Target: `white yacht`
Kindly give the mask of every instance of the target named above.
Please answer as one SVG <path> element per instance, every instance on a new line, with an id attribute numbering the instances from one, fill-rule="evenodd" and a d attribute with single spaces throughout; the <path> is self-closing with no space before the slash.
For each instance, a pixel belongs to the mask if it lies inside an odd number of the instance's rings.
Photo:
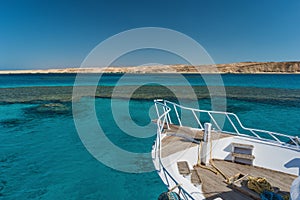
<path id="1" fill-rule="evenodd" d="M 168 191 L 160 195 L 159 199 L 222 199 L 226 200 L 259 199 L 300 199 L 299 194 L 300 187 L 298 177 L 300 174 L 300 143 L 298 137 L 283 134 L 269 131 L 244 127 L 237 115 L 233 113 L 202 110 L 190 108 L 165 100 L 154 100 L 156 110 L 158 117 L 156 121 L 157 125 L 157 137 L 152 149 L 152 156 L 155 167 L 161 179 L 167 187 Z M 296 189 L 290 191 L 291 186 Z"/>

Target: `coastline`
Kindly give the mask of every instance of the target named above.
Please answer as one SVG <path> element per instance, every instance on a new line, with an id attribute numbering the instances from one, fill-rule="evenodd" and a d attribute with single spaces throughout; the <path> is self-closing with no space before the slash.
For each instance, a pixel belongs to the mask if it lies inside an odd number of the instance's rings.
<path id="1" fill-rule="evenodd" d="M 11 70 L 7 71 L 0 71 L 0 75 L 24 75 L 29 74 L 27 75 L 52 74 L 133 74 L 137 75 L 150 74 L 162 74 L 160 75 L 167 74 L 209 74 L 225 74 L 238 74 L 243 75 L 241 74 L 247 75 L 251 74 L 256 75 L 274 75 L 278 74 L 295 75 L 299 75 L 300 73 L 300 72 L 255 72 L 247 73 L 221 72 L 149 72 L 141 73 L 127 72 L 121 73 L 123 72 L 103 72 L 99 71 L 99 72 L 92 71 L 88 71 L 80 72 L 82 71 L 74 72 L 63 72 L 59 71 L 61 70 L 48 72 L 43 70 L 38 70 L 38 72 L 34 70 Z"/>
<path id="2" fill-rule="evenodd" d="M 20 70 L 0 70 L 0 75 L 3 74 L 62 74 L 91 73 L 100 73 L 123 74 L 127 73 L 134 74 L 203 74 L 268 74 L 300 74 L 300 62 L 242 62 L 240 63 L 221 64 L 211 65 L 201 65 L 197 66 L 181 65 L 167 65 L 135 66 L 113 67 L 105 67 L 75 68 L 49 69 L 42 69 Z"/>

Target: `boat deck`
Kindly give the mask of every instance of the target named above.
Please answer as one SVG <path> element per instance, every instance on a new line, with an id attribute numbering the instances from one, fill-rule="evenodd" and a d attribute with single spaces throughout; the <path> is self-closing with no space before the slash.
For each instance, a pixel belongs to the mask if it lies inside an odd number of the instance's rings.
<path id="1" fill-rule="evenodd" d="M 214 164 L 223 172 L 229 177 L 231 177 L 239 173 L 250 176 L 257 177 L 264 177 L 271 185 L 273 187 L 279 188 L 282 193 L 288 193 L 291 185 L 293 181 L 297 176 L 291 175 L 284 173 L 262 168 L 253 166 L 235 163 L 230 161 L 218 160 L 214 160 Z M 251 191 L 244 187 L 243 190 L 249 195 L 246 195 L 232 187 L 243 187 L 243 182 L 232 185 L 227 185 L 225 182 L 223 177 L 219 174 L 217 175 L 210 171 L 209 170 L 197 167 L 202 181 L 202 188 L 204 196 L 208 199 L 214 199 L 220 197 L 225 200 L 227 199 L 238 200 L 243 199 L 248 200 L 255 199 L 260 199 L 257 193 Z M 247 176 L 246 178 L 243 180 L 247 180 Z M 252 197 L 248 196 L 251 195 Z"/>
<path id="2" fill-rule="evenodd" d="M 167 135 L 162 139 L 162 157 L 166 157 L 172 154 L 177 152 L 182 151 L 191 147 L 197 146 L 197 145 L 201 139 L 202 141 L 203 137 L 204 131 L 200 130 L 196 130 L 196 129 L 192 130 L 188 127 L 182 127 L 175 125 L 170 124 L 170 129 L 165 129 L 165 131 L 166 132 L 162 133 Z M 226 137 L 233 137 L 232 135 L 220 133 L 221 132 L 217 132 L 214 134 L 212 134 L 212 140 L 215 140 Z"/>
<path id="3" fill-rule="evenodd" d="M 233 185 L 228 185 L 220 174 L 217 175 L 209 170 L 198 167 L 191 171 L 198 171 L 198 174 L 201 181 L 203 194 L 208 200 L 220 197 L 225 200 L 227 199 L 231 200 L 252 199 L 260 199 L 258 194 L 249 190 L 244 194 L 243 194 L 245 187 L 243 187 L 244 182 L 238 182 Z M 215 165 L 228 177 L 231 177 L 239 173 L 254 177 L 264 177 L 273 187 L 277 187 L 284 193 L 288 192 L 292 183 L 296 176 L 280 172 L 249 165 L 240 164 L 222 160 L 214 160 Z M 203 131 L 197 130 L 196 129 L 192 130 L 187 127 L 182 127 L 171 125 L 169 130 L 167 130 L 162 134 L 166 134 L 162 141 L 162 157 L 166 157 L 177 152 L 196 146 L 203 137 Z M 235 137 L 231 135 L 220 133 L 212 134 L 212 140 L 228 137 Z M 196 163 L 191 163 L 189 164 L 193 165 Z M 248 180 L 246 176 L 244 180 Z"/>

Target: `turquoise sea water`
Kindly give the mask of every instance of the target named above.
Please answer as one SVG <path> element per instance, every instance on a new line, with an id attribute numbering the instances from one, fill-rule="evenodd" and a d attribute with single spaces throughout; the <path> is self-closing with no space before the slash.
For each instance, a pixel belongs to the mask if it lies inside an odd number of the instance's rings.
<path id="1" fill-rule="evenodd" d="M 277 88 L 300 89 L 300 80 L 299 75 L 287 74 L 271 74 L 267 75 L 259 74 L 254 75 L 246 74 L 237 75 L 233 74 L 224 74 L 222 77 L 223 81 L 226 86 L 237 86 L 254 87 L 273 88 Z M 0 88 L 20 87 L 37 86 L 73 86 L 76 74 L 28 74 L 18 74 L 14 75 L 0 75 Z M 138 76 L 133 74 L 126 74 L 126 80 L 119 85 L 137 85 L 143 81 L 144 82 L 154 83 L 159 82 L 165 83 L 167 85 L 181 85 L 186 84 L 177 78 L 180 75 L 164 74 L 159 75 L 155 74 L 139 74 Z M 116 74 L 103 74 L 101 78 L 100 84 L 110 86 L 110 85 L 114 86 L 122 75 Z M 191 85 L 199 85 L 201 86 L 206 85 L 201 76 L 193 74 L 187 74 L 183 75 L 185 79 L 189 81 Z M 94 77 L 99 77 L 99 74 L 85 74 L 84 84 L 87 85 L 93 84 Z M 217 76 L 207 74 L 209 75 L 203 75 L 217 80 Z M 220 85 L 219 82 L 216 81 L 216 85 Z"/>
<path id="2" fill-rule="evenodd" d="M 97 160 L 86 150 L 77 133 L 73 119 L 71 102 L 60 102 L 64 109 L 49 109 L 46 105 L 59 102 L 34 102 L 36 103 L 18 103 L 12 104 L 0 103 L 0 199 L 75 199 L 150 199 L 157 199 L 160 193 L 166 190 L 156 172 L 138 173 L 126 173 L 109 168 Z M 150 125 L 139 134 L 150 136 L 146 138 L 137 138 L 129 135 L 118 127 L 114 120 L 110 107 L 111 103 L 110 99 L 98 99 L 94 102 L 99 123 L 107 136 L 114 144 L 127 151 L 139 153 L 150 152 L 156 132 L 156 126 L 150 122 L 153 117 L 153 102 L 148 100 L 130 100 L 130 117 L 124 112 L 119 112 L 117 118 L 125 125 L 133 120 L 139 126 Z M 300 99 L 294 100 L 292 105 L 287 101 L 278 103 L 275 99 L 271 101 L 240 100 L 236 98 L 227 100 L 227 110 L 236 113 L 240 118 L 245 126 L 270 130 L 300 136 Z M 262 88 L 266 90 L 273 88 L 293 89 L 300 93 L 300 75 L 223 75 L 223 79 L 226 86 L 245 87 Z M 73 84 L 75 75 L 48 75 L 0 75 L 0 88 L 15 87 L 42 86 L 69 86 Z M 155 82 L 155 79 L 164 79 L 166 84 L 175 85 L 184 84 L 179 82 L 171 75 L 131 75 L 131 79 L 122 84 L 134 85 L 145 80 Z M 122 75 L 107 75 L 100 80 L 100 85 L 114 85 Z M 185 75 L 192 85 L 204 85 L 204 81 L 195 75 Z M 199 101 L 201 109 L 210 108 L 210 99 L 203 99 Z M 127 101 L 120 98 L 117 102 L 119 107 L 126 106 Z M 88 118 L 90 113 L 83 105 L 81 113 Z M 150 156 L 146 164 L 140 163 L 135 164 L 142 168 L 149 163 L 152 164 Z M 83 98 L 80 103 L 84 104 L 90 98 Z M 134 128 L 130 131 L 135 132 Z"/>

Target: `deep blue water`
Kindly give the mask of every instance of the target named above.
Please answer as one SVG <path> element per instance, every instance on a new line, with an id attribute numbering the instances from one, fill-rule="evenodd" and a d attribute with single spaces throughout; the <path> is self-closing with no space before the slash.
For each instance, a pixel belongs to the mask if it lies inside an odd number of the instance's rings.
<path id="1" fill-rule="evenodd" d="M 118 171 L 106 166 L 94 158 L 83 145 L 76 131 L 72 113 L 72 107 L 70 102 L 60 103 L 64 105 L 64 110 L 48 110 L 41 106 L 50 102 L 42 102 L 38 104 L 0 104 L 0 199 L 10 200 L 19 199 L 92 199 L 156 199 L 161 192 L 165 191 L 165 187 L 155 172 L 139 173 L 129 173 Z M 151 118 L 155 118 L 152 101 L 140 100 L 131 100 L 129 106 L 130 116 L 122 111 L 122 107 L 126 107 L 126 100 L 116 100 L 119 111 L 113 116 L 110 108 L 111 104 L 110 99 L 96 99 L 95 106 L 99 124 L 102 128 L 107 138 L 115 145 L 129 152 L 142 153 L 150 152 L 156 131 L 155 125 L 151 123 Z M 300 125 L 299 121 L 300 111 L 299 107 L 293 105 L 259 101 L 259 102 L 234 99 L 228 99 L 227 106 L 228 111 L 236 113 L 240 118 L 245 126 L 270 130 L 300 136 Z M 223 79 L 226 86 L 252 87 L 268 88 L 300 89 L 300 75 L 222 75 Z M 75 75 L 0 75 L 0 87 L 55 86 L 68 86 L 74 83 Z M 138 84 L 145 81 L 156 83 L 155 79 L 164 79 L 167 85 L 182 85 L 171 75 L 146 75 L 138 76 L 130 75 L 129 80 L 122 84 Z M 150 136 L 145 138 L 138 138 L 130 136 L 116 124 L 115 119 L 122 125 L 126 125 L 133 121 L 140 126 L 149 125 L 142 131 L 137 132 L 142 136 Z M 84 106 L 90 99 L 84 98 L 79 102 L 82 106 L 78 113 L 86 119 L 87 134 L 93 131 L 92 126 L 89 122 L 92 116 L 89 111 L 89 107 Z M 114 85 L 119 79 L 121 75 L 107 75 L 100 81 L 100 85 Z M 151 162 L 150 158 L 134 163 L 118 163 L 142 169 Z M 203 81 L 194 75 L 185 75 L 192 85 L 204 85 Z M 210 102 L 207 98 L 199 101 L 201 109 L 210 108 Z M 103 157 L 110 156 L 109 151 L 99 152 Z M 131 128 L 131 132 L 136 133 L 139 129 Z"/>
<path id="2" fill-rule="evenodd" d="M 244 86 L 251 87 L 274 88 L 300 89 L 300 76 L 293 74 L 270 74 L 266 75 L 260 74 L 253 75 L 249 74 L 223 74 L 221 76 L 225 86 Z M 39 86 L 73 86 L 76 74 L 33 74 L 21 75 L 16 75 L 0 75 L 0 87 L 3 88 L 16 87 Z M 177 79 L 182 75 L 166 74 L 139 74 L 138 76 L 133 74 L 126 74 L 126 79 L 123 81 L 118 83 L 119 79 L 123 75 L 115 74 L 103 74 L 99 83 L 99 85 L 114 85 L 117 83 L 120 85 L 137 85 L 144 82 L 151 83 L 160 83 L 168 85 L 184 85 L 187 84 L 181 80 L 183 79 Z M 206 84 L 200 75 L 190 74 L 185 74 L 183 80 L 188 80 L 191 85 L 197 85 L 202 86 Z M 94 84 L 93 80 L 99 76 L 99 74 L 84 74 L 83 85 L 90 85 Z M 202 75 L 209 78 L 211 85 L 220 85 L 218 79 L 219 75 Z"/>

